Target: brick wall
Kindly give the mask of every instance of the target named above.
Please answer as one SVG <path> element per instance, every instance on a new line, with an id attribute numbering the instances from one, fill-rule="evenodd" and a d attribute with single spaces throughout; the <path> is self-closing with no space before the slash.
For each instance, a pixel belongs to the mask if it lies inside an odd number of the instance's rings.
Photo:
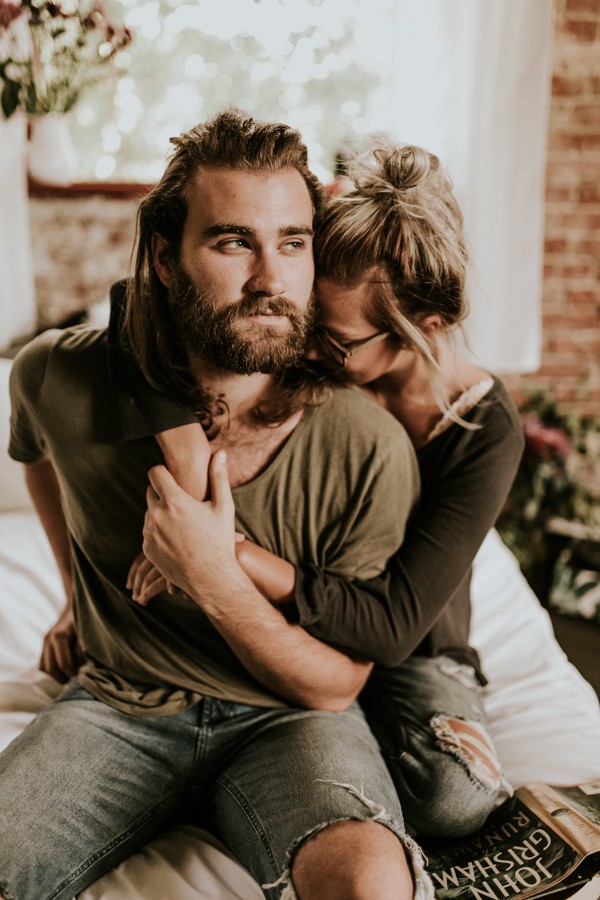
<path id="1" fill-rule="evenodd" d="M 30 207 L 32 238 L 35 249 L 35 283 L 40 327 L 45 327 L 106 298 L 111 283 L 127 275 L 135 228 L 136 211 L 139 202 L 138 198 L 72 194 L 35 190 L 30 198 Z"/>
<path id="2" fill-rule="evenodd" d="M 538 385 L 551 390 L 563 409 L 577 410 L 583 415 L 600 416 L 600 0 L 555 0 L 556 24 L 547 164 L 543 304 L 543 348 L 541 369 L 535 374 L 509 380 L 515 390 Z"/>

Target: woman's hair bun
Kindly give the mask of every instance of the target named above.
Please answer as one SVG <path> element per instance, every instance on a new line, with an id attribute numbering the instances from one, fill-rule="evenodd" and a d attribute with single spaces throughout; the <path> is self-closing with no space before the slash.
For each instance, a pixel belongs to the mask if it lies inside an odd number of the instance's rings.
<path id="1" fill-rule="evenodd" d="M 367 152 L 356 156 L 347 162 L 347 174 L 363 194 L 376 198 L 392 197 L 417 187 L 439 170 L 440 164 L 438 158 L 421 147 L 413 145 L 396 145 L 384 139 L 378 139 Z"/>

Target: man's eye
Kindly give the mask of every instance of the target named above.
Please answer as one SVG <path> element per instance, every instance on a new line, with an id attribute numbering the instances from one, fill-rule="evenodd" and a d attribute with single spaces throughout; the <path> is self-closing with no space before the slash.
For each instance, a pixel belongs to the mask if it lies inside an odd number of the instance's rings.
<path id="1" fill-rule="evenodd" d="M 303 240 L 299 239 L 295 239 L 286 242 L 285 247 L 289 251 L 296 252 L 305 248 L 306 244 Z"/>
<path id="2" fill-rule="evenodd" d="M 248 246 L 246 241 L 241 238 L 233 238 L 229 239 L 223 240 L 218 243 L 218 248 L 224 250 L 233 250 L 244 249 Z"/>

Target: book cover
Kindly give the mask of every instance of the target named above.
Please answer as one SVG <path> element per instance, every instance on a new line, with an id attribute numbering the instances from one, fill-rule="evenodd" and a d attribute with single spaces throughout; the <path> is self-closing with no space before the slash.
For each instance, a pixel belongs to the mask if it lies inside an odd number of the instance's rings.
<path id="1" fill-rule="evenodd" d="M 565 892 L 581 887 L 600 871 L 600 781 L 575 786 L 559 787 L 536 782 L 519 789 L 489 816 L 482 829 L 465 839 L 420 839 L 437 897 L 441 900 L 518 900 L 532 896 L 551 896 L 557 891 Z"/>

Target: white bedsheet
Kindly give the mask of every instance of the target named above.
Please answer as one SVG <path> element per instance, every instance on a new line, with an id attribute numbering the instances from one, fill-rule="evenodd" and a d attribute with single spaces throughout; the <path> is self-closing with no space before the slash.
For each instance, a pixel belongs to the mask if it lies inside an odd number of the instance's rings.
<path id="1" fill-rule="evenodd" d="M 486 705 L 493 735 L 508 779 L 516 786 L 533 779 L 569 783 L 600 777 L 600 710 L 595 692 L 571 665 L 554 639 L 549 619 L 521 575 L 515 560 L 495 532 L 491 532 L 477 557 L 474 572 L 472 641 L 480 652 L 490 684 L 486 691 Z M 61 585 L 46 538 L 24 492 L 20 467 L 9 461 L 3 449 L 6 445 L 6 365 L 0 360 L 0 610 L 0 749 L 8 744 L 56 692 L 59 686 L 36 670 L 43 635 L 56 618 L 62 604 Z M 211 836 L 191 826 L 175 827 L 132 856 L 81 894 L 81 900 L 137 900 L 211 898 L 250 900 L 264 895 L 246 872 L 220 848 Z"/>

